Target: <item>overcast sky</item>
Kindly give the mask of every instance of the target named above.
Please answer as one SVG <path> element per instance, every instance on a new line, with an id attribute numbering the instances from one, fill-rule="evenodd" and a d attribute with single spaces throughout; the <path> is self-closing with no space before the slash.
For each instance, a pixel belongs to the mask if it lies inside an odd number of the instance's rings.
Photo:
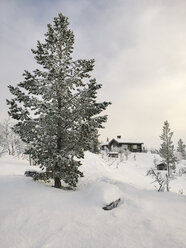
<path id="1" fill-rule="evenodd" d="M 22 74 L 25 69 L 30 70 L 37 68 L 31 49 L 36 47 L 36 40 L 43 40 L 43 35 L 46 31 L 46 24 L 52 22 L 54 17 L 60 12 L 69 17 L 70 27 L 75 35 L 75 44 L 74 55 L 78 58 L 95 58 L 96 63 L 93 75 L 103 86 L 99 93 L 99 100 L 110 100 L 112 104 L 105 113 L 108 114 L 108 121 L 101 133 L 100 139 L 112 138 L 119 135 L 127 139 L 136 139 L 145 143 L 149 148 L 159 145 L 160 141 L 159 136 L 162 131 L 162 125 L 165 120 L 169 120 L 171 129 L 174 133 L 174 139 L 176 147 L 179 138 L 183 139 L 186 144 L 186 18 L 186 0 L 180 0 L 65 0 L 0 0 L 0 111 L 1 121 L 8 117 L 5 99 L 11 97 L 6 86 L 10 84 L 15 85 L 22 80 Z"/>

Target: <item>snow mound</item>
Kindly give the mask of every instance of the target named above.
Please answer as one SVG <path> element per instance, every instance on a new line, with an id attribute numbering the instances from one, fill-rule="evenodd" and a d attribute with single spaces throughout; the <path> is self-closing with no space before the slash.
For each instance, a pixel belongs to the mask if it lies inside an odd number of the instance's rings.
<path id="1" fill-rule="evenodd" d="M 94 203 L 94 205 L 99 206 L 107 205 L 113 201 L 117 200 L 117 199 L 122 197 L 123 194 L 117 186 L 104 182 L 98 182 L 94 185 L 89 186 L 87 190 L 87 195 L 90 202 L 91 200 L 91 204 Z"/>

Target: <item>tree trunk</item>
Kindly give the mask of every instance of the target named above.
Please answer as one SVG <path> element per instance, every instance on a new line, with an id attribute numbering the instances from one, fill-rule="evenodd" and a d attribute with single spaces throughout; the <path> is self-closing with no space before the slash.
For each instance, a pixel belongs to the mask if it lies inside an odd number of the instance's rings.
<path id="1" fill-rule="evenodd" d="M 166 174 L 165 177 L 166 175 L 166 187 L 168 193 L 169 191 L 169 175 Z"/>
<path id="2" fill-rule="evenodd" d="M 61 123 L 62 125 L 61 120 L 59 117 L 58 122 L 58 127 L 57 142 L 57 149 L 59 153 L 60 153 L 60 152 L 62 148 L 62 142 L 61 127 Z M 62 102 L 61 102 L 62 100 L 60 95 L 58 92 L 58 110 L 61 110 L 62 106 Z"/>
<path id="3" fill-rule="evenodd" d="M 31 167 L 32 164 L 31 155 L 29 153 L 29 164 Z"/>
<path id="4" fill-rule="evenodd" d="M 59 154 L 61 152 L 62 144 L 61 129 L 61 120 L 59 117 L 58 123 L 58 127 L 57 142 L 57 150 Z M 61 188 L 61 181 L 59 177 L 54 177 L 54 187 L 57 188 Z M 59 91 L 57 89 L 58 103 L 58 108 L 60 111 L 62 107 L 61 98 Z M 57 161 L 54 168 L 55 170 L 56 173 L 59 169 L 59 168 Z"/>
<path id="5" fill-rule="evenodd" d="M 54 180 L 54 187 L 57 188 L 61 188 L 61 182 L 59 178 L 57 177 L 55 177 Z"/>
<path id="6" fill-rule="evenodd" d="M 168 161 L 167 166 L 168 177 L 169 175 L 170 177 L 170 165 Z"/>

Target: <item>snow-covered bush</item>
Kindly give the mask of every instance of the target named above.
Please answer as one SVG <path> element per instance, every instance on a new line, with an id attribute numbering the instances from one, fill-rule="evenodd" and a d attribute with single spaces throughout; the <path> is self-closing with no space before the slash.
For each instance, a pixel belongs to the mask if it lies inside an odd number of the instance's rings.
<path id="1" fill-rule="evenodd" d="M 158 185 L 157 187 L 155 184 L 155 188 L 159 191 L 158 192 L 162 191 L 162 192 L 166 189 L 167 192 L 171 191 L 170 190 L 170 181 L 176 178 L 172 175 L 170 176 L 169 177 L 167 173 L 160 172 L 155 170 L 156 169 L 151 168 L 151 169 L 147 171 L 147 176 L 153 176 L 151 177 L 155 180 L 151 183 L 157 183 Z"/>
<path id="2" fill-rule="evenodd" d="M 47 174 L 46 172 L 42 172 L 33 170 L 29 170 L 25 171 L 25 176 L 30 177 L 31 177 L 35 180 L 37 181 L 40 180 L 47 182 L 50 182 L 50 175 L 47 171 Z"/>
<path id="3" fill-rule="evenodd" d="M 14 125 L 12 121 L 10 119 L 6 119 L 3 123 L 0 123 L 0 154 L 3 153 L 7 152 L 9 155 L 22 156 L 25 150 L 26 146 L 26 145 L 20 138 L 12 129 L 13 125 Z"/>
<path id="4" fill-rule="evenodd" d="M 3 148 L 5 147 L 0 146 L 0 157 L 7 151 Z"/>
<path id="5" fill-rule="evenodd" d="M 162 175 L 162 173 L 161 172 L 157 172 L 153 169 L 152 168 L 148 171 L 147 172 L 147 176 L 150 176 L 148 175 L 152 176 L 153 179 L 156 179 L 151 183 L 156 183 L 158 184 L 158 188 L 156 185 L 155 188 L 157 188 L 158 192 L 163 191 L 165 190 L 165 186 L 168 192 L 169 190 L 169 181 L 167 176 L 164 176 L 168 174 Z"/>

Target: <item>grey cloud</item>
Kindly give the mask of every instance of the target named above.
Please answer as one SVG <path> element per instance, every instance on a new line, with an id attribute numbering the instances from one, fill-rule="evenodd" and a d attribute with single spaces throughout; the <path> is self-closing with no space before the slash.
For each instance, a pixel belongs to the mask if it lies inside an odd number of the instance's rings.
<path id="1" fill-rule="evenodd" d="M 143 141 L 149 146 L 158 144 L 162 125 L 164 120 L 168 119 L 178 138 L 184 139 L 186 133 L 184 124 L 186 120 L 184 95 L 186 91 L 185 83 L 186 77 L 186 51 L 185 47 L 186 41 L 185 27 L 186 19 L 185 12 L 186 4 L 184 0 L 176 1 L 150 0 L 114 0 L 91 1 L 86 0 L 54 1 L 25 1 L 21 0 L 15 1 L 1 1 L 0 51 L 1 55 L 0 66 L 2 70 L 0 78 L 1 86 L 1 95 L 0 100 L 1 116 L 5 116 L 7 109 L 5 102 L 5 98 L 10 96 L 7 89 L 8 84 L 15 84 L 22 79 L 21 75 L 24 69 L 32 70 L 37 66 L 29 49 L 34 48 L 38 39 L 43 39 L 43 34 L 46 30 L 46 24 L 52 21 L 53 17 L 60 11 L 69 17 L 71 27 L 75 34 L 75 57 L 82 58 L 96 58 L 96 64 L 94 75 L 103 86 L 99 94 L 99 100 L 111 100 L 112 104 L 105 113 L 110 115 L 105 129 L 101 131 L 101 139 L 105 139 L 107 136 L 112 137 L 118 134 L 122 134 L 127 138 L 138 138 Z"/>

